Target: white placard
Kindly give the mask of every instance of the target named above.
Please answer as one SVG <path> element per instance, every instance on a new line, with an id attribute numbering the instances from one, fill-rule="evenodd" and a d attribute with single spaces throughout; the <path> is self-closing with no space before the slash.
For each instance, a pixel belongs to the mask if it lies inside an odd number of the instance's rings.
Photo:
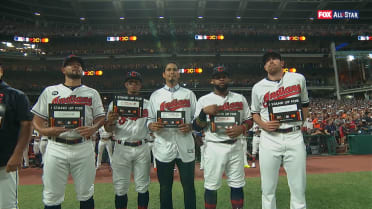
<path id="1" fill-rule="evenodd" d="M 161 118 L 182 118 L 182 113 L 180 112 L 161 112 Z"/>
<path id="2" fill-rule="evenodd" d="M 80 118 L 80 111 L 54 111 L 54 118 Z"/>
<path id="3" fill-rule="evenodd" d="M 138 101 L 133 101 L 121 100 L 117 100 L 117 106 L 120 107 L 133 107 L 138 108 L 140 104 L 140 102 Z"/>
<path id="4" fill-rule="evenodd" d="M 215 117 L 214 120 L 217 124 L 217 122 L 228 123 L 235 123 L 235 117 Z"/>
<path id="5" fill-rule="evenodd" d="M 291 105 L 287 105 L 274 107 L 272 108 L 273 110 L 274 115 L 275 113 L 279 113 L 288 112 L 295 111 L 299 110 L 297 108 L 297 104 L 293 104 Z"/>

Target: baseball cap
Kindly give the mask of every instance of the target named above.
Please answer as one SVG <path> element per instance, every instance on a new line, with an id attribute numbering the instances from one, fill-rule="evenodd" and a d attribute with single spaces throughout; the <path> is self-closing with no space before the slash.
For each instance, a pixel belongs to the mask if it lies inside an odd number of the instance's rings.
<path id="1" fill-rule="evenodd" d="M 214 76 L 218 74 L 224 74 L 228 76 L 230 76 L 230 73 L 228 69 L 224 66 L 216 66 L 218 67 L 214 67 L 212 71 L 212 76 Z"/>
<path id="2" fill-rule="evenodd" d="M 63 62 L 63 67 L 65 67 L 70 63 L 74 61 L 76 61 L 80 63 L 83 69 L 84 69 L 85 65 L 84 62 L 81 57 L 74 55 L 70 55 L 66 57 Z"/>
<path id="3" fill-rule="evenodd" d="M 129 71 L 128 73 L 127 71 L 126 77 L 124 82 L 126 82 L 130 79 L 134 79 L 139 80 L 142 84 L 142 77 L 140 73 L 135 71 Z"/>
<path id="4" fill-rule="evenodd" d="M 267 61 L 271 58 L 273 59 L 277 59 L 281 60 L 281 56 L 280 54 L 276 52 L 270 51 L 271 52 L 267 52 L 263 55 L 262 60 L 263 64 L 265 65 Z"/>

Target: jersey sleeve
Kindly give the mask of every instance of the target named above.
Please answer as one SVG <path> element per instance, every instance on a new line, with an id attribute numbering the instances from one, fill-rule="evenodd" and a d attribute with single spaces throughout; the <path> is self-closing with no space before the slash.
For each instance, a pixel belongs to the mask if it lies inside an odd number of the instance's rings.
<path id="1" fill-rule="evenodd" d="M 197 100 L 195 95 L 191 90 L 190 106 L 191 104 L 190 108 L 191 110 L 190 117 L 191 115 L 190 122 L 191 124 L 192 122 L 195 117 L 196 108 Z"/>
<path id="2" fill-rule="evenodd" d="M 301 84 L 300 82 L 301 88 L 301 102 L 303 107 L 308 107 L 309 105 L 308 91 L 307 90 L 305 77 L 302 74 L 301 76 Z"/>
<path id="3" fill-rule="evenodd" d="M 242 121 L 244 121 L 248 120 L 252 118 L 251 112 L 247 101 L 245 97 L 242 94 L 243 110 L 243 114 L 244 114 L 242 118 Z"/>
<path id="4" fill-rule="evenodd" d="M 47 102 L 48 89 L 44 89 L 44 90 L 39 97 L 36 103 L 33 107 L 31 111 L 34 114 L 44 119 L 47 119 L 48 117 L 48 100 Z"/>
<path id="5" fill-rule="evenodd" d="M 101 116 L 105 116 L 104 108 L 102 102 L 101 98 L 98 92 L 96 91 L 95 90 L 94 97 L 92 98 L 93 102 L 93 118 L 96 119 L 96 118 Z"/>
<path id="6" fill-rule="evenodd" d="M 153 93 L 150 97 L 150 99 L 148 105 L 148 115 L 147 122 L 146 126 L 148 127 L 149 124 L 156 121 L 156 111 L 155 104 L 156 106 L 155 101 L 154 95 Z"/>
<path id="7" fill-rule="evenodd" d="M 199 115 L 203 107 L 201 100 L 203 98 L 199 98 L 199 100 L 197 101 L 194 115 L 194 119 L 196 119 Z"/>
<path id="8" fill-rule="evenodd" d="M 251 101 L 251 113 L 260 113 L 260 106 L 261 106 L 258 95 L 257 94 L 257 86 L 255 85 L 252 90 Z"/>

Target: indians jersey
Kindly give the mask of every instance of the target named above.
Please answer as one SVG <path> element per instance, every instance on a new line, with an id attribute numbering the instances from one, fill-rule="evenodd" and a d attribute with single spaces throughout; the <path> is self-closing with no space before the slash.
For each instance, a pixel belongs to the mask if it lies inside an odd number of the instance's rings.
<path id="1" fill-rule="evenodd" d="M 213 92 L 201 97 L 198 101 L 196 107 L 195 117 L 194 118 L 198 117 L 202 109 L 207 106 L 213 105 L 217 105 L 219 111 L 236 111 L 240 113 L 239 121 L 236 121 L 240 124 L 246 120 L 251 119 L 251 114 L 250 109 L 248 103 L 243 95 L 233 92 L 229 91 L 227 95 L 224 97 L 218 95 Z M 223 141 L 231 139 L 228 135 L 213 133 L 210 129 L 210 120 L 209 115 L 207 118 L 208 126 L 205 132 L 205 139 L 211 141 Z"/>
<path id="2" fill-rule="evenodd" d="M 163 128 L 161 131 L 154 132 L 155 140 L 153 150 L 154 155 L 160 162 L 169 162 L 179 157 L 183 162 L 192 162 L 195 158 L 194 141 L 191 130 L 189 133 L 184 133 L 178 130 L 178 128 Z M 183 88 L 178 85 L 171 89 L 166 86 L 153 92 L 150 98 L 150 102 L 148 110 L 149 114 L 149 120 L 147 124 L 156 121 L 157 111 L 185 111 L 185 123 L 190 125 L 195 112 L 196 96 L 191 90 Z"/>
<path id="3" fill-rule="evenodd" d="M 120 117 L 119 115 L 119 118 L 116 123 L 114 131 L 115 139 L 115 140 L 126 141 L 130 142 L 131 141 L 138 141 L 147 138 L 148 134 L 148 130 L 146 126 L 147 119 L 148 115 L 148 100 L 144 99 L 143 102 L 143 117 L 139 118 L 135 117 Z M 113 103 L 111 102 L 108 109 L 110 113 L 111 112 L 113 111 Z"/>
<path id="4" fill-rule="evenodd" d="M 305 79 L 303 75 L 296 73 L 287 72 L 279 82 L 269 80 L 265 78 L 255 84 L 252 90 L 252 96 L 251 107 L 252 113 L 259 113 L 263 121 L 269 121 L 268 102 L 274 100 L 279 100 L 283 99 L 296 97 L 300 97 L 303 106 L 307 106 L 309 102 Z M 296 122 L 281 123 L 279 128 L 287 128 L 303 124 L 300 120 Z"/>
<path id="5" fill-rule="evenodd" d="M 105 114 L 101 99 L 99 94 L 96 90 L 91 88 L 84 85 L 77 87 L 72 90 L 68 87 L 62 84 L 50 86 L 45 89 L 39 97 L 37 102 L 32 109 L 31 112 L 35 114 L 44 119 L 48 120 L 49 115 L 49 111 L 48 104 L 60 104 L 85 105 L 85 113 L 84 126 L 92 126 L 95 118 L 100 116 L 104 116 Z M 79 133 L 73 130 L 69 130 L 60 134 L 59 137 L 67 139 L 73 139 L 81 137 Z"/>

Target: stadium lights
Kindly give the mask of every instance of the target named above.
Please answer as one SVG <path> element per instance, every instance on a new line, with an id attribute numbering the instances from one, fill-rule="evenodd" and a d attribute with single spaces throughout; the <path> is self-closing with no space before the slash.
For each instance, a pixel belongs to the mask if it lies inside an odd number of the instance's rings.
<path id="1" fill-rule="evenodd" d="M 314 17 L 310 17 L 309 20 L 313 21 L 314 19 Z"/>
<path id="2" fill-rule="evenodd" d="M 84 17 L 80 17 L 81 22 L 82 21 L 85 21 L 87 19 Z"/>
<path id="3" fill-rule="evenodd" d="M 278 20 L 280 18 L 276 17 L 273 17 L 274 20 Z"/>
<path id="4" fill-rule="evenodd" d="M 34 15 L 38 16 L 42 15 L 38 12 L 34 12 Z"/>
<path id="5" fill-rule="evenodd" d="M 198 16 L 198 19 L 203 19 L 203 16 Z"/>
<path id="6" fill-rule="evenodd" d="M 118 19 L 123 20 L 125 19 L 125 17 L 121 17 Z"/>
<path id="7" fill-rule="evenodd" d="M 164 19 L 164 16 L 159 16 L 159 19 Z"/>
<path id="8" fill-rule="evenodd" d="M 354 60 L 356 58 L 352 55 L 348 55 L 346 58 L 347 61 L 350 62 Z"/>
<path id="9" fill-rule="evenodd" d="M 237 16 L 236 19 L 241 19 L 241 16 Z"/>

